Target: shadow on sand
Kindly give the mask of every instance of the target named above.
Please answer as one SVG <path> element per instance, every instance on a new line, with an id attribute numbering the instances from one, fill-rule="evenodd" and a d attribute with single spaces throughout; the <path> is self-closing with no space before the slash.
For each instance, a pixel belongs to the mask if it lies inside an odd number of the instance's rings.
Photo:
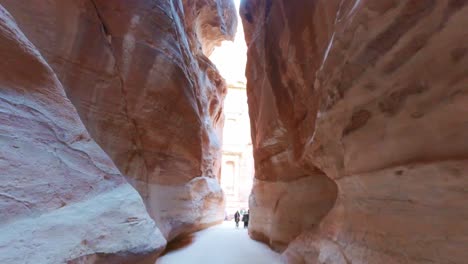
<path id="1" fill-rule="evenodd" d="M 170 252 L 184 248 L 188 246 L 192 243 L 194 239 L 194 235 L 192 234 L 188 234 L 175 239 L 167 244 L 167 245 L 164 251 L 160 256 L 163 256 Z"/>

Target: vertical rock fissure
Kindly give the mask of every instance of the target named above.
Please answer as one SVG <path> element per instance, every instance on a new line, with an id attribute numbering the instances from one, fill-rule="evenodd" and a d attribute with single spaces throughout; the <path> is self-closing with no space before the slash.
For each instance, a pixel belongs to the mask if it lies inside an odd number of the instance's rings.
<path id="1" fill-rule="evenodd" d="M 144 154 L 140 151 L 142 151 L 142 142 L 140 133 L 137 122 L 134 118 L 131 118 L 128 105 L 128 94 L 125 88 L 125 80 L 116 55 L 112 42 L 108 39 L 109 35 L 112 39 L 111 33 L 107 27 L 97 5 L 94 0 L 90 0 L 94 8 L 97 17 L 101 25 L 102 32 L 106 41 L 106 44 L 109 49 L 114 61 L 114 69 L 116 73 L 119 80 L 119 87 L 122 94 L 123 106 L 123 111 L 127 120 L 131 125 L 134 137 L 131 137 L 132 144 L 134 148 L 131 153 L 126 167 L 123 172 L 127 177 L 130 169 L 131 163 L 135 156 L 139 156 L 143 162 L 145 169 L 144 175 L 145 179 L 145 182 L 149 182 L 149 169 Z M 148 185 L 144 185 L 146 186 L 146 192 L 143 194 L 140 191 L 140 195 L 144 195 L 146 196 L 149 194 Z"/>

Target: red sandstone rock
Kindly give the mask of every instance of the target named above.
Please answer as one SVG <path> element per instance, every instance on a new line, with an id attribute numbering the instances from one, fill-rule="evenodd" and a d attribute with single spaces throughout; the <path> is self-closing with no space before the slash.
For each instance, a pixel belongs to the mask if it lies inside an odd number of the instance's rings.
<path id="1" fill-rule="evenodd" d="M 394 1 L 349 0 L 337 1 L 289 1 L 245 0 L 241 12 L 249 47 L 247 72 L 249 101 L 256 168 L 256 182 L 251 198 L 251 235 L 281 250 L 290 243 L 283 256 L 288 263 L 464 263 L 468 257 L 466 249 L 468 233 L 468 196 L 467 127 L 468 83 L 468 37 L 465 28 L 468 24 L 468 1 L 424 1 L 416 0 Z M 293 212 L 288 218 L 284 212 Z"/>
<path id="2" fill-rule="evenodd" d="M 222 103 L 226 88 L 223 80 L 212 63 L 207 58 L 213 47 L 225 39 L 232 39 L 236 26 L 234 7 L 230 0 L 205 1 L 138 0 L 134 1 L 78 0 L 28 1 L 0 0 L 13 15 L 24 32 L 37 47 L 54 70 L 91 135 L 109 155 L 120 170 L 141 194 L 151 215 L 156 221 L 166 238 L 171 239 L 180 234 L 223 220 L 223 194 L 216 180 L 220 167 L 220 145 L 217 132 L 222 124 Z"/>
<path id="3" fill-rule="evenodd" d="M 93 263 L 110 259 L 115 263 L 146 263 L 153 261 L 165 246 L 166 241 L 149 216 L 139 195 L 126 181 L 109 158 L 90 137 L 80 120 L 75 109 L 67 98 L 61 84 L 52 70 L 37 50 L 21 32 L 10 15 L 0 5 L 0 198 L 0 263 Z"/>

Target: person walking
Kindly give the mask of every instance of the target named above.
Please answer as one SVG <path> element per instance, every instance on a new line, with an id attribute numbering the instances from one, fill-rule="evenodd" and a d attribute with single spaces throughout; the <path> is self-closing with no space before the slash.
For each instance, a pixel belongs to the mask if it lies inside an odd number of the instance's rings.
<path id="1" fill-rule="evenodd" d="M 239 211 L 235 211 L 237 212 L 234 214 L 234 219 L 236 224 L 236 228 L 237 228 L 239 227 L 240 215 Z"/>
<path id="2" fill-rule="evenodd" d="M 244 223 L 244 228 L 248 228 L 249 216 L 249 211 L 247 211 L 243 216 L 242 220 Z"/>

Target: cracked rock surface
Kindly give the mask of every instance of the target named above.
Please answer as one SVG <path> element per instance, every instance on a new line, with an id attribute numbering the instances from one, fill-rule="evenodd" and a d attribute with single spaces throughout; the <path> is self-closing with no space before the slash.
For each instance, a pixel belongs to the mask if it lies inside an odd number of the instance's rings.
<path id="1" fill-rule="evenodd" d="M 468 228 L 468 142 L 465 137 L 468 133 L 468 36 L 465 29 L 468 24 L 468 2 L 452 0 L 443 1 L 423 0 L 382 1 L 360 0 L 294 0 L 288 1 L 244 0 L 241 9 L 248 47 L 247 86 L 254 149 L 256 178 L 250 201 L 251 214 L 250 235 L 283 252 L 284 261 L 292 263 L 465 263 L 467 258 Z"/>

